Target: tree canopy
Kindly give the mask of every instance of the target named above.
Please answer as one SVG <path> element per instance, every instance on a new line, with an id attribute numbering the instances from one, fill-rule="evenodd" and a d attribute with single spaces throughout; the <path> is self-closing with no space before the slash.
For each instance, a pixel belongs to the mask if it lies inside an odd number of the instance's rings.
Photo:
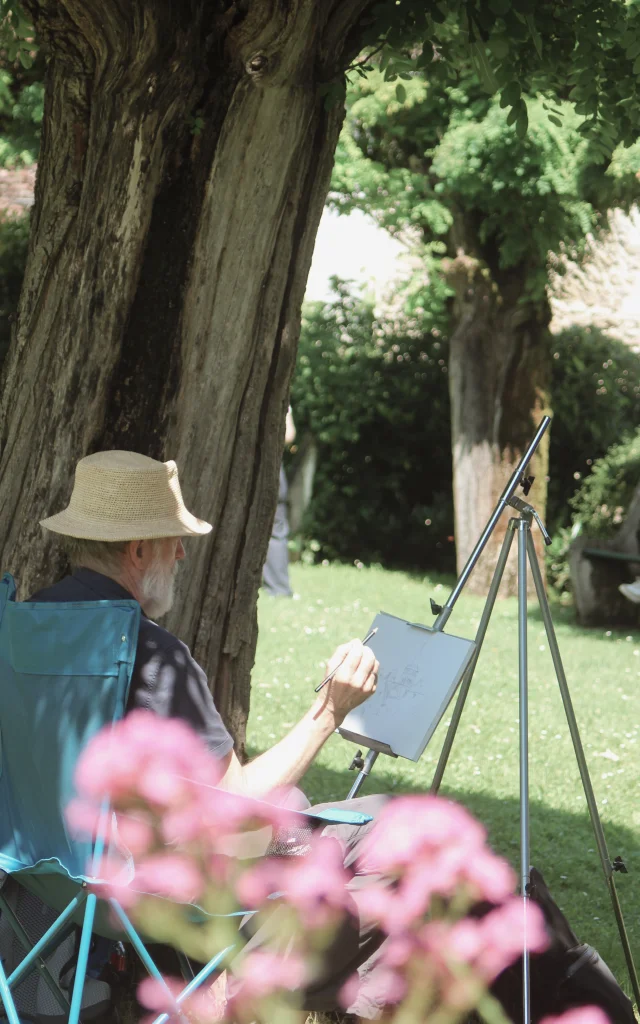
<path id="1" fill-rule="evenodd" d="M 541 298 L 547 284 L 547 254 L 565 244 L 579 250 L 587 233 L 598 228 L 605 210 L 614 205 L 629 205 L 640 193 L 637 174 L 640 169 L 640 145 L 616 149 L 606 166 L 602 164 L 600 147 L 581 131 L 586 122 L 568 101 L 554 106 L 539 96 L 527 97 L 529 131 L 522 137 L 512 130 L 499 98 L 487 96 L 474 73 L 466 73 L 453 85 L 414 79 L 403 88 L 402 101 L 380 72 L 373 73 L 352 90 L 347 119 L 338 147 L 329 201 L 340 210 L 364 209 L 393 234 L 416 228 L 414 237 L 426 243 L 431 254 L 454 256 L 459 245 L 472 243 L 494 272 L 522 266 L 528 298 Z"/>

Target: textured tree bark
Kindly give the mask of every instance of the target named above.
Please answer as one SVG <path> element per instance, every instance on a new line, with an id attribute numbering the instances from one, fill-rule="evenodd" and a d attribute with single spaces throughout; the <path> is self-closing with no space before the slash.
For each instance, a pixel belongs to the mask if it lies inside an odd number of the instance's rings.
<path id="1" fill-rule="evenodd" d="M 454 318 L 456 325 L 450 341 L 449 379 L 451 402 L 456 556 L 458 571 L 464 566 L 514 469 L 545 413 L 549 354 L 545 336 L 550 316 L 545 301 L 537 308 L 522 300 L 522 280 L 516 274 L 502 275 L 500 285 L 482 262 L 460 251 L 447 270 L 454 292 Z M 470 592 L 486 595 L 510 518 L 505 511 L 467 585 Z M 528 498 L 545 519 L 548 461 L 548 434 L 529 467 L 536 480 Z M 517 593 L 516 543 L 506 567 L 502 594 Z M 544 576 L 543 541 L 535 524 L 532 533 Z"/>
<path id="2" fill-rule="evenodd" d="M 334 79 L 357 49 L 359 20 L 371 0 L 126 0 L 25 0 L 48 58 L 45 114 L 28 261 L 15 334 L 5 368 L 0 413 L 0 540 L 3 569 L 16 573 L 23 597 L 62 573 L 65 564 L 55 538 L 40 531 L 39 520 L 67 504 L 77 459 L 104 448 L 127 448 L 178 461 L 187 505 L 215 526 L 211 538 L 189 544 L 189 561 L 168 626 L 185 640 L 208 673 L 216 702 L 242 749 L 257 631 L 256 599 L 275 506 L 289 383 L 295 359 L 301 302 L 344 110 L 325 110 L 323 84 Z"/>

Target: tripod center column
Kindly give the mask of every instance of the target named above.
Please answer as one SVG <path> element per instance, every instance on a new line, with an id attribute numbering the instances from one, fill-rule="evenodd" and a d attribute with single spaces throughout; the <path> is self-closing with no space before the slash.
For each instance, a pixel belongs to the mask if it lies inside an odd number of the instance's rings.
<path id="1" fill-rule="evenodd" d="M 526 922 L 530 865 L 529 808 L 528 719 L 528 670 L 527 647 L 527 541 L 530 530 L 530 521 L 523 517 L 514 521 L 518 530 L 518 626 L 519 648 L 519 695 L 520 815 L 520 880 L 523 899 L 523 1023 L 530 1024 L 530 971 L 529 956 L 526 944 Z"/>

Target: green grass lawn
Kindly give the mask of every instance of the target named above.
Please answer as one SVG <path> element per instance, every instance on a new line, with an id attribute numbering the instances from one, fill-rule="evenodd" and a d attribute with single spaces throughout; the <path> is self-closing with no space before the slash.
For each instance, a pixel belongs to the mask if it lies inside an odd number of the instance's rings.
<path id="1" fill-rule="evenodd" d="M 446 598 L 453 581 L 438 577 L 418 578 L 399 572 L 343 566 L 313 567 L 297 564 L 291 567 L 294 600 L 260 597 L 258 642 L 248 733 L 249 752 L 252 756 L 276 743 L 314 701 L 313 688 L 336 644 L 363 635 L 379 609 L 430 625 L 429 597 Z M 572 745 L 540 615 L 532 601 L 529 624 L 531 855 L 581 940 L 595 945 L 629 993 L 621 947 L 596 849 Z M 569 610 L 554 606 L 554 620 L 570 690 L 611 857 L 622 855 L 630 873 L 615 875 L 634 955 L 640 961 L 640 635 L 581 629 L 574 624 Z M 505 598 L 496 605 L 448 767 L 442 792 L 464 803 L 487 827 L 492 845 L 518 866 L 519 827 L 517 601 Z M 428 789 L 443 740 L 448 711 L 419 763 L 380 757 L 362 792 L 419 792 Z M 304 790 L 313 802 L 345 798 L 354 776 L 347 769 L 356 748 L 336 735 L 328 742 L 304 781 Z M 473 637 L 485 601 L 462 594 L 449 622 L 448 632 Z"/>

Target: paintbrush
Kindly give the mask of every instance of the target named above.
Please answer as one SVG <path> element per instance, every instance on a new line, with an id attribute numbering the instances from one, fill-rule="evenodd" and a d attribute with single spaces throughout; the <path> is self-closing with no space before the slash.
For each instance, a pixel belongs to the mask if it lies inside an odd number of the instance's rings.
<path id="1" fill-rule="evenodd" d="M 331 681 L 343 662 L 345 658 L 326 676 L 324 680 L 315 687 L 315 693 L 317 693 L 327 684 Z M 374 627 L 367 635 L 362 642 L 365 646 L 371 638 L 377 633 L 379 627 Z"/>

